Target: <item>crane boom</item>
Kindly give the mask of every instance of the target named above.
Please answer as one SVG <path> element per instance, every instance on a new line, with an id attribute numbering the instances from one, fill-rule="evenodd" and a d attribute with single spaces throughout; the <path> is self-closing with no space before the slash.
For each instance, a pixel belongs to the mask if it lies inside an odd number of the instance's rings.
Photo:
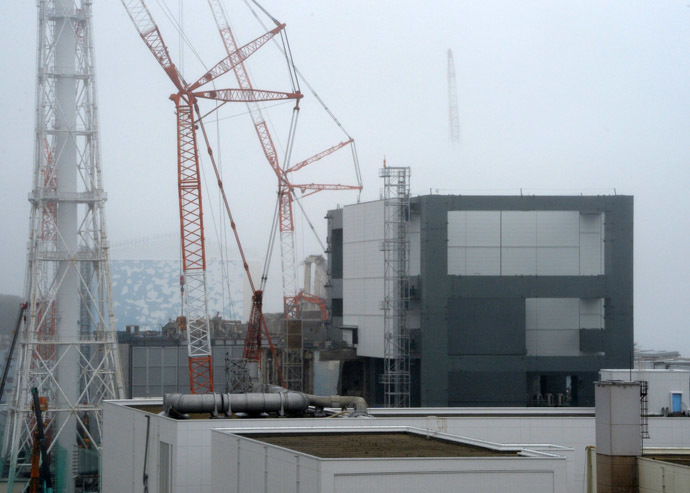
<path id="1" fill-rule="evenodd" d="M 185 309 L 187 321 L 187 335 L 190 378 L 190 388 L 192 393 L 204 393 L 213 392 L 212 349 L 211 345 L 206 286 L 206 264 L 201 185 L 196 134 L 195 130 L 196 124 L 193 103 L 187 94 L 178 95 L 173 98 L 176 105 L 178 144 L 178 198 L 179 202 Z"/>
<path id="2" fill-rule="evenodd" d="M 351 137 L 349 140 L 341 142 L 315 155 L 292 166 L 286 170 L 286 173 L 294 172 L 305 167 L 306 166 L 324 158 L 325 157 L 335 152 L 345 146 L 355 141 Z"/>
<path id="3" fill-rule="evenodd" d="M 215 90 L 198 92 L 191 93 L 196 97 L 221 101 L 232 102 L 245 102 L 272 101 L 294 99 L 299 99 L 303 96 L 299 93 L 293 93 L 274 91 L 250 89 L 219 89 Z"/>
<path id="4" fill-rule="evenodd" d="M 1 380 L 0 381 L 0 403 L 4 395 L 4 391 L 12 360 L 14 351 L 18 337 L 20 326 L 26 309 L 28 304 L 25 302 L 20 304 L 20 312 L 19 312 L 15 328 L 12 335 L 12 341 L 7 356 Z"/>
<path id="5" fill-rule="evenodd" d="M 196 82 L 190 86 L 189 90 L 194 90 L 199 87 L 230 71 L 237 65 L 245 60 L 252 54 L 286 27 L 282 24 L 270 31 L 250 42 L 233 52 L 228 54 L 228 56 L 219 62 Z"/>
<path id="6" fill-rule="evenodd" d="M 39 488 L 43 491 L 52 491 L 52 480 L 50 472 L 50 461 L 48 451 L 45 442 L 45 434 L 42 413 L 37 387 L 32 387 L 31 391 L 33 407 L 36 423 L 34 431 L 34 443 L 32 457 L 32 465 L 30 487 L 31 493 L 38 493 Z"/>
<path id="7" fill-rule="evenodd" d="M 183 80 L 182 76 L 172 61 L 167 47 L 164 42 L 158 27 L 143 0 L 121 0 L 121 1 L 134 25 L 144 42 L 178 90 L 183 90 Z"/>

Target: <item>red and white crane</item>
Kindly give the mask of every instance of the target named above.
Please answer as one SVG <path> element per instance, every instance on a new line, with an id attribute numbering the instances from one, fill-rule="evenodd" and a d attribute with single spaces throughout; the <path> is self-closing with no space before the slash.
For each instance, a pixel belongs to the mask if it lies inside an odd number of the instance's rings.
<path id="1" fill-rule="evenodd" d="M 177 120 L 178 190 L 181 236 L 183 277 L 181 281 L 184 287 L 184 313 L 187 320 L 187 336 L 191 393 L 205 393 L 213 391 L 212 359 L 206 284 L 206 262 L 202 202 L 202 195 L 196 130 L 199 126 L 207 139 L 198 107 L 198 99 L 209 99 L 226 102 L 250 102 L 298 99 L 302 97 L 301 93 L 260 90 L 252 88 L 202 90 L 203 86 L 235 68 L 283 29 L 285 25 L 280 25 L 249 43 L 234 49 L 211 69 L 192 84 L 187 83 L 171 59 L 168 49 L 155 22 L 143 0 L 121 0 L 129 16 L 144 42 L 170 79 L 177 91 L 169 97 L 175 103 Z M 259 313 L 259 332 L 263 317 Z M 237 238 L 234 221 L 232 226 Z M 222 183 L 219 178 L 218 183 L 222 190 Z M 246 261 L 245 270 L 249 273 Z"/>
<path id="2" fill-rule="evenodd" d="M 356 165 L 358 185 L 325 184 L 313 183 L 294 184 L 290 179 L 291 174 L 349 145 L 357 165 L 353 139 L 350 138 L 289 167 L 290 150 L 286 151 L 285 163 L 281 166 L 276 147 L 261 110 L 259 102 L 292 99 L 296 100 L 288 147 L 294 138 L 294 124 L 302 95 L 299 89 L 298 77 L 292 61 L 288 60 L 293 87 L 291 92 L 283 92 L 260 90 L 254 88 L 244 63 L 250 55 L 277 35 L 284 36 L 285 25 L 273 19 L 275 27 L 249 43 L 239 47 L 220 0 L 208 0 L 228 56 L 192 84 L 188 84 L 173 62 L 159 30 L 143 0 L 121 0 L 140 35 L 177 90 L 170 98 L 176 105 L 178 139 L 178 182 L 183 270 L 184 311 L 187 323 L 191 390 L 194 394 L 213 391 L 210 332 L 206 292 L 206 269 L 199 161 L 196 132 L 197 127 L 202 130 L 215 172 L 253 293 L 253 301 L 244 350 L 244 359 L 260 362 L 262 333 L 266 335 L 275 360 L 275 351 L 262 314 L 263 293 L 268 264 L 264 268 L 261 285 L 257 288 L 252 281 L 218 171 L 202 121 L 218 107 L 201 117 L 198 105 L 198 99 L 209 99 L 225 102 L 244 102 L 248 109 L 265 156 L 278 181 L 278 228 L 280 236 L 284 314 L 287 319 L 297 318 L 299 294 L 296 269 L 293 206 L 298 190 L 303 197 L 325 190 L 362 190 L 361 181 Z M 232 70 L 240 88 L 204 90 L 203 86 Z M 276 359 L 276 368 L 283 384 L 282 373 Z"/>

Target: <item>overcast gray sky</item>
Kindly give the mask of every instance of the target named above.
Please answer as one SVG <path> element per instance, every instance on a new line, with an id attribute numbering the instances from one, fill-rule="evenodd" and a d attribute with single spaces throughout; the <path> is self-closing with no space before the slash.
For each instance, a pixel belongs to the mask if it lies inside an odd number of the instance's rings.
<path id="1" fill-rule="evenodd" d="M 363 200 L 377 199 L 382 185 L 377 175 L 385 155 L 390 165 L 412 166 L 412 193 L 520 193 L 615 193 L 635 195 L 635 340 L 645 348 L 674 349 L 690 356 L 689 240 L 690 130 L 690 9 L 687 1 L 574 0 L 554 1 L 382 1 L 264 0 L 263 5 L 285 24 L 296 64 L 357 142 L 365 187 Z M 174 105 L 167 99 L 173 88 L 136 33 L 118 0 L 93 2 L 104 185 L 109 197 L 106 207 L 110 240 L 115 243 L 134 238 L 168 235 L 177 229 Z M 0 115 L 0 202 L 3 240 L 0 249 L 0 293 L 22 294 L 30 206 L 27 200 L 32 178 L 36 37 L 35 2 L 1 2 L 0 7 Z M 263 258 L 275 196 L 275 180 L 266 164 L 243 107 L 222 107 L 218 124 L 210 122 L 240 232 L 254 259 Z M 294 158 L 302 159 L 345 138 L 303 86 L 304 98 Z M 224 52 L 205 1 L 185 1 L 183 20 L 186 32 L 205 65 L 212 66 Z M 274 47 L 267 47 L 249 63 L 256 87 L 288 91 L 285 64 Z M 202 74 L 201 64 L 188 47 L 180 57 L 178 34 L 161 9 L 164 1 L 150 0 L 149 5 L 175 58 L 190 81 Z M 462 143 L 453 149 L 448 142 L 446 52 L 454 50 Z M 356 201 L 356 193 L 338 192 L 307 198 L 304 204 L 322 239 L 325 235 L 324 215 L 329 208 Z M 354 183 L 354 174 L 345 154 L 304 173 L 303 181 Z M 233 24 L 243 44 L 262 33 L 242 1 L 228 0 Z M 280 149 L 284 144 L 291 105 L 282 104 L 267 109 Z M 318 245 L 297 216 L 298 259 L 318 251 Z M 280 285 L 279 271 L 271 274 L 269 309 L 279 309 Z M 212 218 L 221 214 L 212 191 L 206 217 L 207 235 L 215 235 Z M 179 0 L 167 0 L 172 14 L 179 13 Z M 236 87 L 230 78 L 217 87 Z"/>

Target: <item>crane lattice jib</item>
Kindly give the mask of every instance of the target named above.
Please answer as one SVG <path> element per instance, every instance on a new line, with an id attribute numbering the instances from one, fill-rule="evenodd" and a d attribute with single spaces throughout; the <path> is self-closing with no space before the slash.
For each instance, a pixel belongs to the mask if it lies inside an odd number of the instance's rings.
<path id="1" fill-rule="evenodd" d="M 347 145 L 351 144 L 355 141 L 351 138 L 346 141 L 341 142 L 307 159 L 297 163 L 286 170 L 286 173 L 294 172 L 307 166 L 315 162 L 320 160 Z"/>
<path id="2" fill-rule="evenodd" d="M 259 48 L 268 41 L 285 28 L 285 23 L 281 25 L 239 48 L 230 52 L 227 57 L 219 62 L 195 83 L 190 86 L 191 91 L 209 82 L 233 69 L 245 60 Z"/>
<path id="3" fill-rule="evenodd" d="M 196 97 L 221 101 L 232 102 L 246 102 L 269 101 L 275 101 L 293 99 L 299 99 L 303 96 L 298 93 L 294 93 L 274 91 L 250 89 L 219 89 L 215 90 L 197 92 L 191 93 Z"/>

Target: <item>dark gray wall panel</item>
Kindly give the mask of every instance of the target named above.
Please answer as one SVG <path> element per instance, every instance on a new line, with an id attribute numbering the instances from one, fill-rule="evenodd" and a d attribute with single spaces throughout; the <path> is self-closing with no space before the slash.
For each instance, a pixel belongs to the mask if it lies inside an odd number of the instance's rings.
<path id="1" fill-rule="evenodd" d="M 521 355 L 525 353 L 525 303 L 523 298 L 457 298 L 448 300 L 448 355 Z"/>
<path id="2" fill-rule="evenodd" d="M 449 372 L 448 377 L 449 386 L 448 401 L 448 406 L 465 406 L 469 405 L 482 406 L 524 406 L 526 401 L 526 387 L 525 374 L 517 371 L 489 371 L 485 372 Z"/>
<path id="3" fill-rule="evenodd" d="M 598 329 L 580 329 L 580 351 L 584 352 L 593 353 L 603 352 L 604 348 L 604 330 Z"/>

